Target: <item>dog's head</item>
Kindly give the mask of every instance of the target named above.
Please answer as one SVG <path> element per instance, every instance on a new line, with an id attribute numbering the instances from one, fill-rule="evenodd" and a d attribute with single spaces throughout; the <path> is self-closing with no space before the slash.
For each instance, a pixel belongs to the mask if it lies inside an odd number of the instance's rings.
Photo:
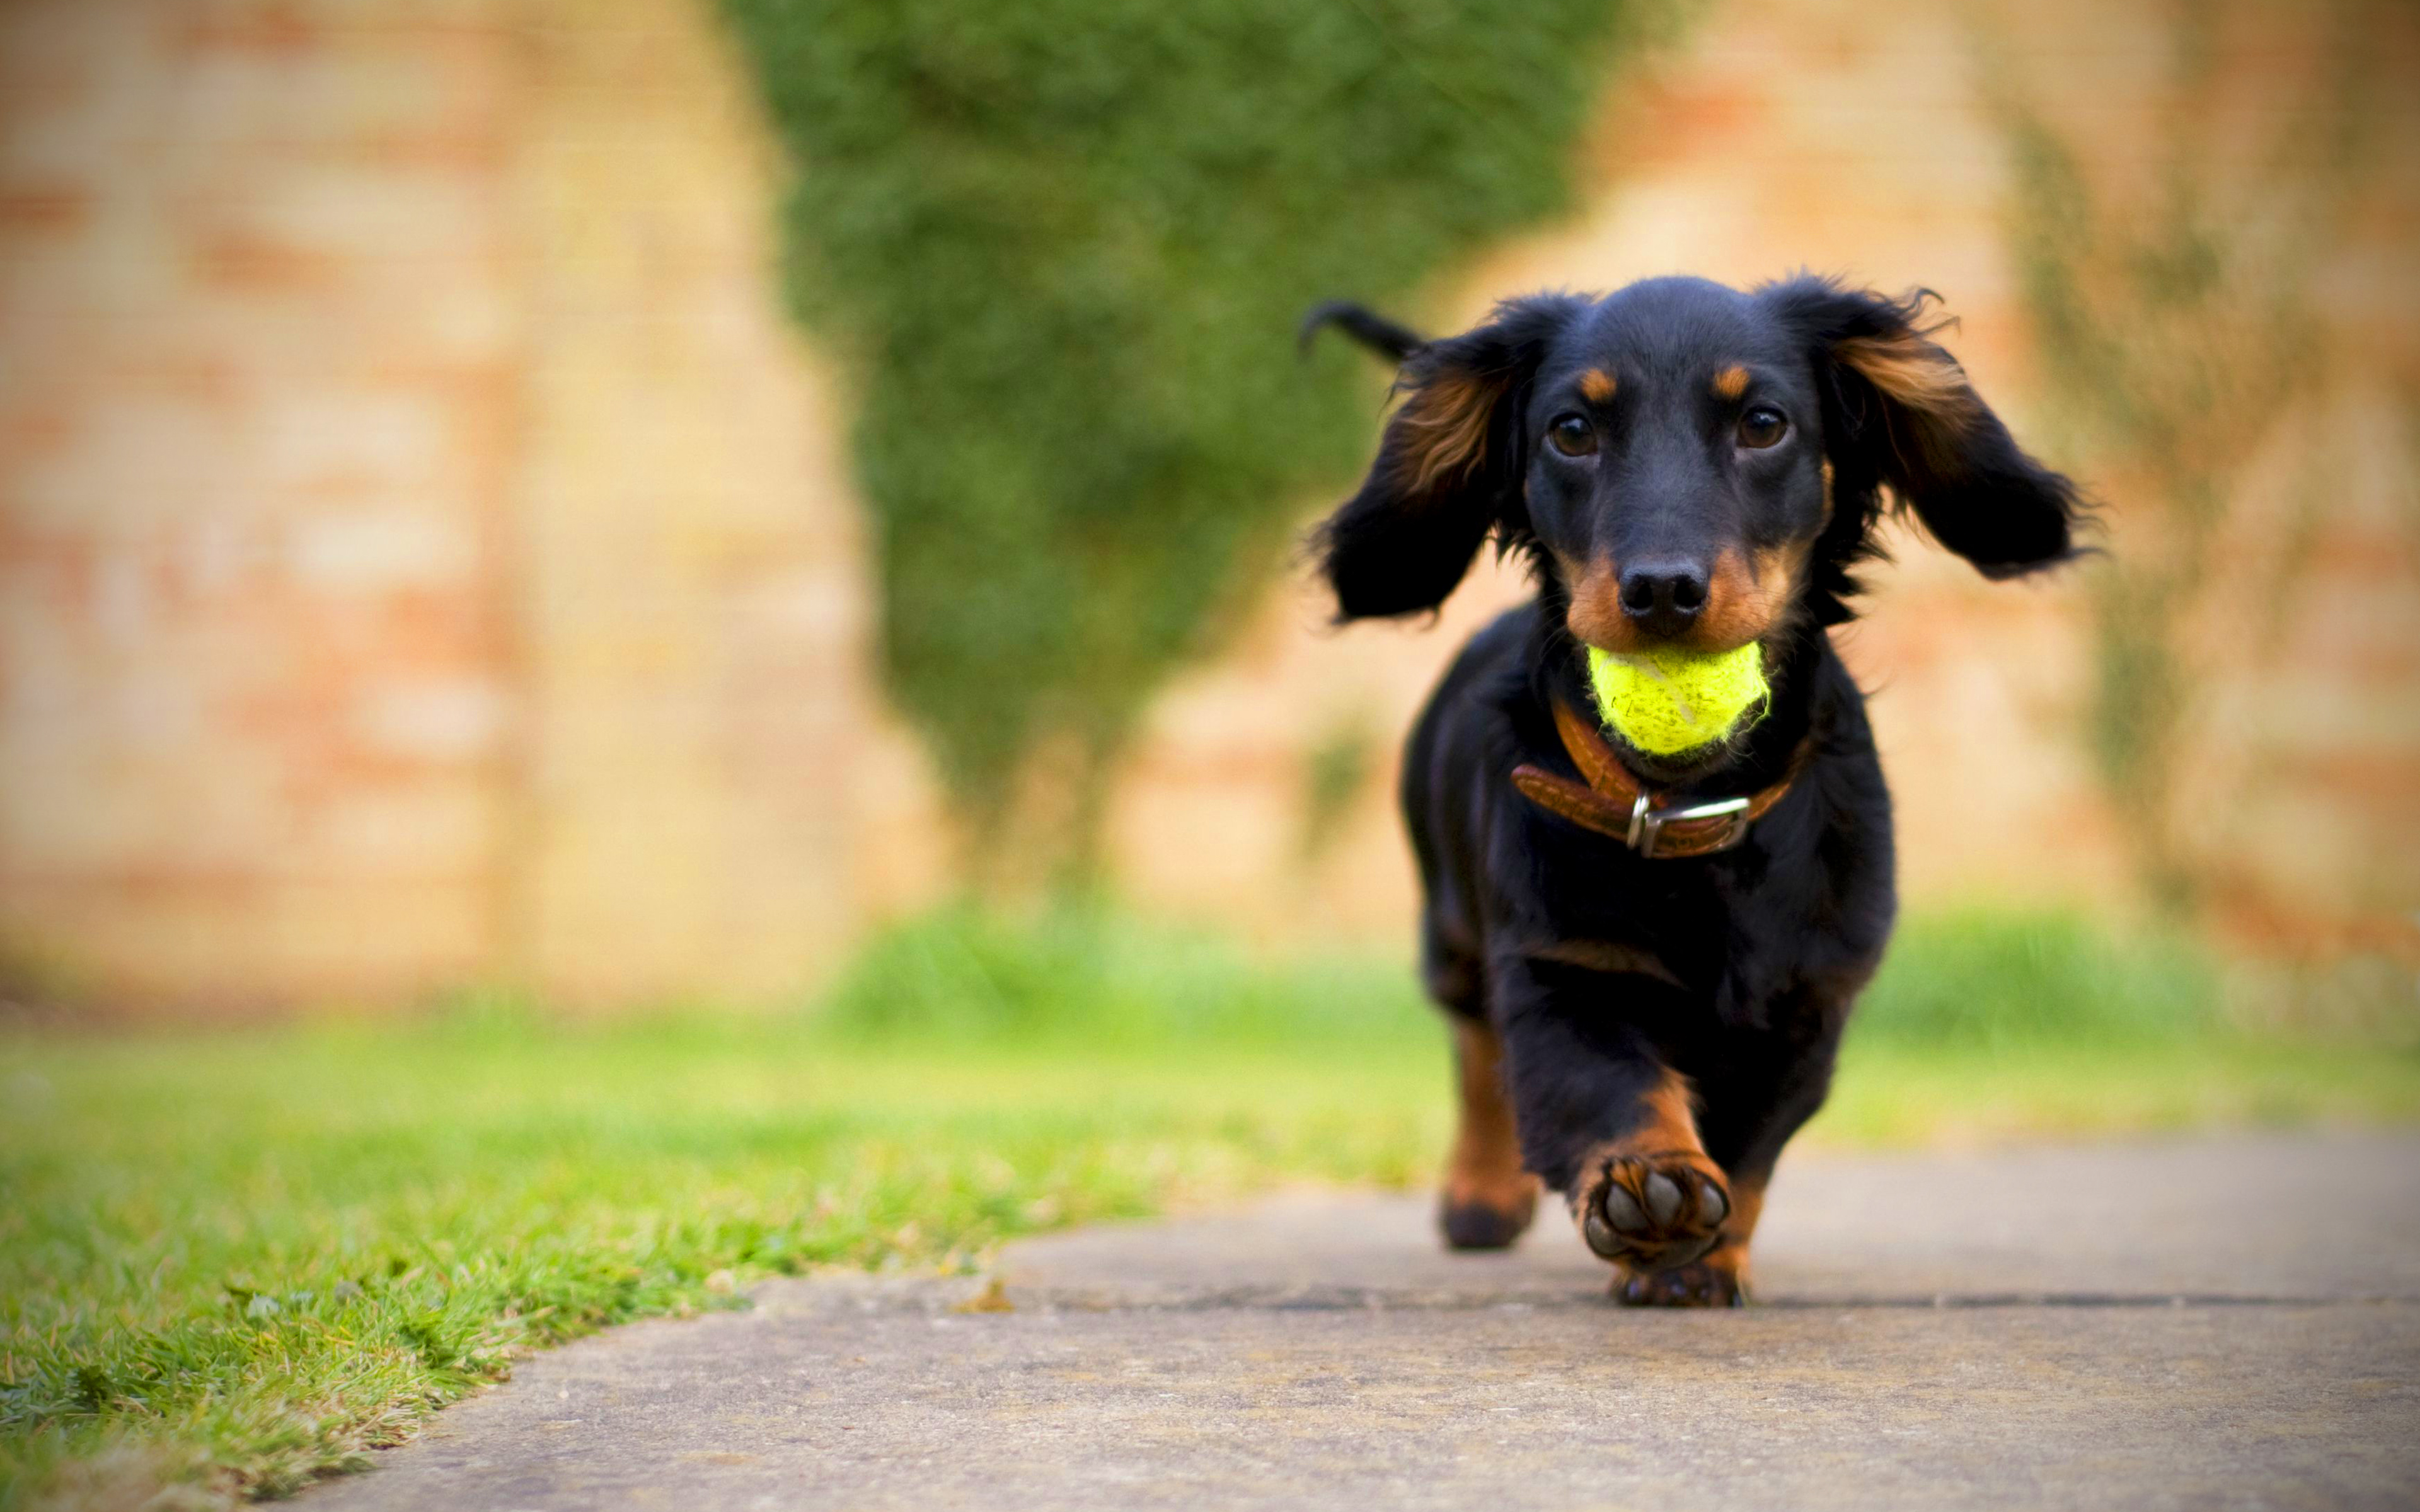
<path id="1" fill-rule="evenodd" d="M 1404 395 L 1363 486 L 1323 525 L 1317 543 L 1343 620 L 1433 610 L 1453 589 L 1488 535 L 1533 554 L 1575 640 L 1619 653 L 1669 646 L 1714 653 L 1847 618 L 1854 563 L 1870 554 L 1884 488 L 1940 543 L 1994 579 L 2030 572 L 2070 557 L 2078 500 L 2071 483 L 2025 455 L 1922 321 L 1925 294 L 1898 301 L 1807 276 L 1745 293 L 1698 279 L 1643 281 L 1601 300 L 1552 294 L 1508 301 L 1479 328 L 1412 350 L 1398 382 Z"/>

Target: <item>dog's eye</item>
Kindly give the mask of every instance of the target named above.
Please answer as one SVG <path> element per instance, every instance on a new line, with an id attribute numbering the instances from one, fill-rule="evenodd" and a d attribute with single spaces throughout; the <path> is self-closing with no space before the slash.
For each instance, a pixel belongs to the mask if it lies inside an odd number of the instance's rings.
<path id="1" fill-rule="evenodd" d="M 1585 418 L 1577 414 L 1564 414 L 1551 423 L 1548 429 L 1548 437 L 1557 451 L 1570 456 L 1580 456 L 1594 454 L 1598 448 L 1594 426 Z"/>
<path id="2" fill-rule="evenodd" d="M 1777 410 L 1766 406 L 1749 408 L 1740 418 L 1737 433 L 1739 444 L 1751 449 L 1763 449 L 1772 447 L 1783 438 L 1788 428 L 1786 418 Z"/>

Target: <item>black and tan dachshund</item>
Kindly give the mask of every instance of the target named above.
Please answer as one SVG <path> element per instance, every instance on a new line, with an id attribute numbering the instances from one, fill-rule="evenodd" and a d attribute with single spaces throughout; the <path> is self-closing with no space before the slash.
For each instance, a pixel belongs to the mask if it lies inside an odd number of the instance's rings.
<path id="1" fill-rule="evenodd" d="M 1745 292 L 1693 278 L 1642 281 L 1601 300 L 1556 293 L 1508 301 L 1471 332 L 1430 342 L 1354 306 L 1322 306 L 1305 326 L 1337 325 L 1400 363 L 1398 408 L 1365 482 L 1322 526 L 1313 543 L 1343 621 L 1435 610 L 1488 539 L 1529 560 L 1538 594 L 1477 634 L 1451 666 L 1409 735 L 1400 795 L 1423 884 L 1422 974 L 1456 1035 L 1462 1119 L 1440 1211 L 1447 1242 L 1461 1249 L 1508 1246 L 1529 1223 L 1539 1183 L 1563 1195 L 1588 1244 L 1617 1266 L 1615 1296 L 1633 1304 L 1735 1304 L 1745 1298 L 1747 1249 L 1781 1148 L 1823 1100 L 1845 1020 L 1883 953 L 1896 910 L 1891 806 L 1860 693 L 1826 635 L 1847 618 L 1886 501 L 1993 579 L 2030 573 L 2072 556 L 2080 505 L 2072 484 L 2026 456 L 1923 322 L 1929 294 L 1896 300 L 1803 276 Z M 1760 643 L 1772 693 L 1762 719 L 1703 748 L 1658 759 L 1603 728 L 1593 710 L 1584 651 L 1727 650 Z"/>

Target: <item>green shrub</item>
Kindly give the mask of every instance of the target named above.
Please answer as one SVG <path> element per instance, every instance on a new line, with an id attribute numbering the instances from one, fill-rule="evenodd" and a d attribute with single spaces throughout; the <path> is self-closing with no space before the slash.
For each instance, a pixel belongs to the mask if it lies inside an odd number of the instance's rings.
<path id="1" fill-rule="evenodd" d="M 1379 390 L 1373 363 L 1335 344 L 1297 362 L 1291 332 L 1309 303 L 1338 295 L 1399 303 L 1438 269 L 1566 203 L 1575 145 L 1607 68 L 1673 0 L 1212 0 L 1154 5 L 1119 0 L 724 0 L 797 171 L 787 206 L 789 275 L 799 311 L 844 356 L 860 399 L 854 447 L 878 561 L 882 667 L 893 697 L 931 747 L 979 857 L 1089 859 L 1102 779 L 1152 690 L 1280 551 L 1306 488 L 1342 482 L 1368 445 Z"/>
<path id="2" fill-rule="evenodd" d="M 2112 934 L 2070 913 L 1972 911 L 1913 918 L 1901 925 L 1882 970 L 1861 1002 L 1850 1029 L 1854 1041 L 1950 1048 L 2176 1041 L 2206 1036 L 2219 1026 L 2220 976 L 2207 954 L 2177 937 Z"/>
<path id="3" fill-rule="evenodd" d="M 911 1043 L 1085 1042 L 1131 1045 L 1390 1039 L 1434 1033 L 1432 1011 L 1414 981 L 1408 927 L 1404 948 L 1259 955 L 1218 934 L 1146 921 L 1104 906 L 1069 903 L 1021 916 L 960 903 L 886 929 L 854 959 L 821 1007 L 820 1025 L 848 1039 Z M 2207 952 L 2175 936 L 2111 933 L 2072 913 L 1977 909 L 1916 917 L 1901 925 L 1885 965 L 1860 1003 L 1851 1032 L 1859 1041 L 1947 1049 L 2156 1043 L 2210 1038 L 2222 1028 L 2220 972 Z"/>
<path id="4" fill-rule="evenodd" d="M 1415 985 L 1407 958 L 1373 953 L 1261 958 L 1221 936 L 1142 921 L 1098 907 L 1069 903 L 1019 918 L 960 904 L 911 919 L 881 933 L 853 962 L 823 1006 L 822 1024 L 847 1038 L 909 1042 L 991 1043 L 1070 1041 L 1127 1045 L 1435 1036 Z"/>

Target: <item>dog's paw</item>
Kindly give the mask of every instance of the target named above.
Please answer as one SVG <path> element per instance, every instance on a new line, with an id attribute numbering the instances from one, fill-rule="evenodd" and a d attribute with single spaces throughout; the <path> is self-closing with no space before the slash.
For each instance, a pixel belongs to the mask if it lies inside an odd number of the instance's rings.
<path id="1" fill-rule="evenodd" d="M 1497 1250 L 1511 1247 L 1527 1229 L 1534 1214 L 1535 1190 L 1533 1185 L 1508 1193 L 1481 1196 L 1459 1194 L 1450 1189 L 1441 1198 L 1438 1214 L 1440 1229 L 1449 1247 L 1457 1250 Z"/>
<path id="2" fill-rule="evenodd" d="M 1625 1306 L 1714 1307 L 1742 1307 L 1748 1301 L 1745 1284 L 1735 1267 L 1718 1263 L 1720 1255 L 1670 1269 L 1649 1273 L 1624 1273 L 1617 1277 L 1611 1289 L 1614 1300 Z"/>
<path id="3" fill-rule="evenodd" d="M 1732 1211 L 1732 1204 L 1724 1175 L 1702 1155 L 1684 1150 L 1643 1155 L 1608 1154 L 1592 1161 L 1577 1209 L 1583 1239 L 1597 1255 L 1639 1273 L 1675 1270 L 1703 1257 L 1718 1242 L 1720 1227 Z"/>

